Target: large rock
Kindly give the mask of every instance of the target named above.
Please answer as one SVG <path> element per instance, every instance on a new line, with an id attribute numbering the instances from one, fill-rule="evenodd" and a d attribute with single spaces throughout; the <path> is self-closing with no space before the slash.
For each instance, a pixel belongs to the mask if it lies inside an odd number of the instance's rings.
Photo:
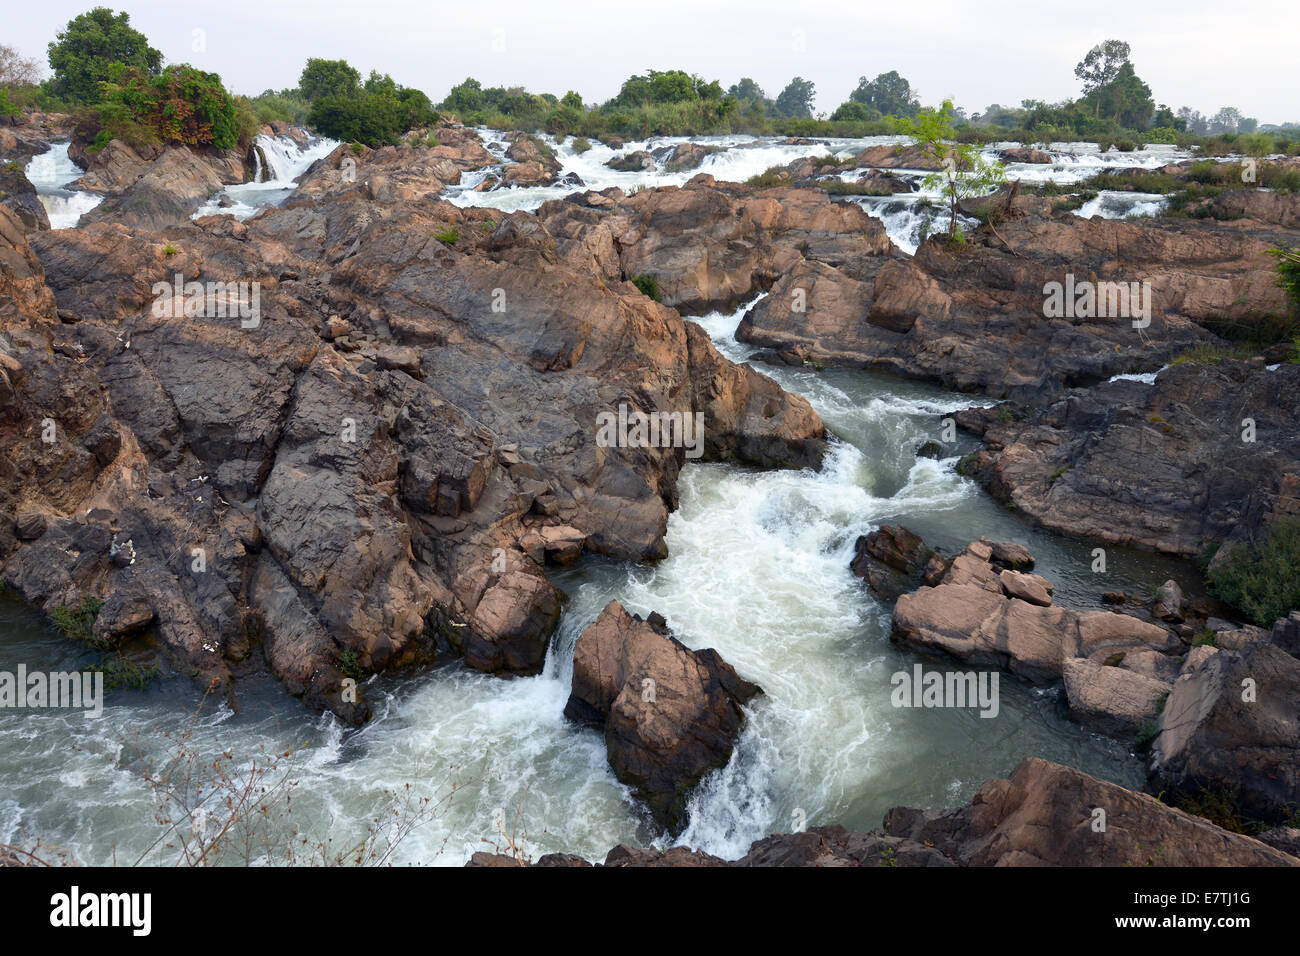
<path id="1" fill-rule="evenodd" d="M 708 772 L 726 766 L 745 717 L 741 707 L 761 691 L 741 677 L 712 650 L 693 652 L 671 636 L 662 618 L 654 614 L 647 620 L 631 615 L 615 600 L 580 637 L 575 648 L 572 691 L 565 713 L 574 719 L 603 724 L 610 765 L 619 780 L 633 787 L 647 804 L 657 823 L 676 833 L 685 825 L 686 804 L 690 791 Z"/>
<path id="2" fill-rule="evenodd" d="M 1223 830 L 1206 820 L 1172 808 L 1151 797 L 1092 777 L 1085 773 L 1036 758 L 1026 758 L 1007 778 L 987 781 L 966 808 L 932 811 L 895 808 L 888 812 L 884 823 L 889 834 L 932 846 L 957 863 L 966 866 L 1298 866 L 1300 861 L 1253 838 Z"/>
<path id="3" fill-rule="evenodd" d="M 1221 650 L 1188 662 L 1175 684 L 1159 720 L 1159 732 L 1152 749 L 1152 771 L 1163 785 L 1200 797 L 1204 791 L 1227 795 L 1250 817 L 1277 822 L 1292 816 L 1300 800 L 1300 661 L 1272 644 L 1252 643 L 1239 651 Z"/>
<path id="4" fill-rule="evenodd" d="M 1082 658 L 1066 660 L 1063 669 L 1063 679 L 1071 716 L 1103 733 L 1120 737 L 1135 737 L 1154 724 L 1164 701 L 1172 690 L 1172 684 L 1117 666 L 1109 666 Z"/>
<path id="5" fill-rule="evenodd" d="M 1004 408 L 971 409 L 955 416 L 959 425 L 983 437 L 986 446 L 960 468 L 980 481 L 997 499 L 1013 503 L 1018 511 L 1050 529 L 1118 544 L 1190 556 L 1198 554 L 1210 543 L 1256 541 L 1276 519 L 1300 512 L 1300 365 L 1285 364 L 1273 371 L 1226 359 L 1215 365 L 1181 362 L 1160 372 L 1154 385 L 1124 380 L 1071 391 L 1041 411 L 1017 415 Z M 1162 602 L 1158 615 L 1176 619 L 1182 612 L 1174 593 Z"/>
<path id="6" fill-rule="evenodd" d="M 1043 683 L 1061 679 L 1066 662 L 1079 657 L 1100 663 L 1117 655 L 1143 651 L 1169 653 L 1181 648 L 1181 643 L 1170 631 L 1126 615 L 1101 611 L 1082 612 L 1046 604 L 1048 582 L 1034 575 L 997 569 L 990 546 L 977 542 L 953 560 L 937 586 L 924 586 L 897 599 L 891 632 L 895 641 L 927 653 L 942 652 L 965 663 L 1002 668 L 1032 681 Z M 1013 594 L 1017 590 L 1031 594 L 1036 600 L 1031 603 Z"/>
<path id="7" fill-rule="evenodd" d="M 130 185 L 83 215 L 82 222 L 120 222 L 130 227 L 146 229 L 160 229 L 188 223 L 192 214 L 208 197 L 222 188 L 224 181 L 212 164 L 186 147 L 173 147 L 167 149 Z"/>
<path id="8" fill-rule="evenodd" d="M 851 564 L 852 572 L 865 579 L 873 592 L 885 600 L 893 600 L 913 589 L 920 583 L 937 584 L 945 569 L 944 561 L 914 533 L 901 526 L 884 526 L 859 537 L 855 545 L 855 556 Z"/>
<path id="9" fill-rule="evenodd" d="M 623 282 L 617 256 L 595 236 L 579 242 L 612 254 L 613 277 L 592 257 L 562 256 L 545 224 L 530 213 L 458 208 L 420 192 L 477 159 L 477 137 L 448 132 L 444 147 L 412 144 L 356 154 L 349 149 L 317 164 L 294 198 L 241 224 L 221 215 L 153 231 L 125 221 L 26 235 L 12 213 L 0 212 L 0 515 L 0 576 L 26 599 L 48 610 L 96 595 L 110 602 L 105 626 L 126 634 L 147 612 L 125 596 L 148 594 L 159 649 L 175 670 L 224 695 L 234 693 L 235 675 L 265 669 L 309 706 L 357 723 L 370 712 L 354 675 L 426 662 L 449 646 L 471 667 L 506 676 L 540 669 L 564 599 L 542 568 L 588 551 L 630 561 L 662 558 L 680 470 L 688 460 L 729 461 L 760 467 L 817 467 L 825 450 L 824 427 L 808 403 L 752 369 L 725 360 L 699 327 Z M 250 323 L 214 307 L 225 292 L 186 303 L 168 295 L 180 283 L 257 283 L 260 313 Z M 621 408 L 666 416 L 661 441 L 642 443 L 601 429 Z M 33 538 L 34 525 L 14 519 L 30 512 L 45 516 L 45 533 Z"/>
<path id="10" fill-rule="evenodd" d="M 14 214 L 28 232 L 51 228 L 48 215 L 35 188 L 27 178 L 21 165 L 14 162 L 0 162 L 0 204 Z"/>
<path id="11" fill-rule="evenodd" d="M 936 235 L 922 243 L 913 259 L 852 268 L 833 262 L 801 264 L 798 270 L 785 269 L 769 295 L 750 310 L 736 332 L 739 339 L 758 346 L 798 353 L 818 363 L 880 369 L 940 383 L 946 387 L 1024 401 L 1041 401 L 1071 386 L 1103 381 L 1117 374 L 1159 367 L 1210 336 L 1206 329 L 1232 327 L 1243 335 L 1264 334 L 1259 317 L 1286 311 L 1280 290 L 1271 284 L 1272 262 L 1266 251 L 1279 240 L 1275 229 L 1175 219 L 1136 223 L 1061 215 L 1023 215 L 977 233 L 957 249 Z M 1104 308 L 1064 308 L 1066 288 L 1101 290 Z M 1121 313 L 1117 291 L 1111 307 L 1104 283 L 1138 283 L 1138 297 Z M 1051 289 L 1058 288 L 1061 309 L 1053 308 Z"/>

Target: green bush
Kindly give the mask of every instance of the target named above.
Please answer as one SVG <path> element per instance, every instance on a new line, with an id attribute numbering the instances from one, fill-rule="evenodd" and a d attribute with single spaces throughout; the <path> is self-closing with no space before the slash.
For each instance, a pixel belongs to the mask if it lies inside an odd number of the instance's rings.
<path id="1" fill-rule="evenodd" d="M 1245 613 L 1258 625 L 1268 627 L 1300 606 L 1300 518 L 1279 519 L 1272 527 L 1263 543 L 1253 548 L 1238 546 L 1219 567 L 1211 572 L 1210 581 L 1216 594 Z"/>
<path id="2" fill-rule="evenodd" d="M 646 296 L 657 302 L 661 302 L 663 298 L 662 290 L 656 278 L 646 274 L 641 274 L 632 277 L 630 281 Z"/>
<path id="3" fill-rule="evenodd" d="M 584 137 L 577 137 L 573 140 L 572 147 L 575 153 L 582 154 L 591 149 L 592 147 L 590 140 Z"/>
<path id="4" fill-rule="evenodd" d="M 154 77 L 135 67 L 118 67 L 112 71 L 112 79 L 101 84 L 101 101 L 82 117 L 98 127 L 93 147 L 102 148 L 114 137 L 135 145 L 154 143 L 214 147 L 228 150 L 246 142 L 251 132 L 246 123 L 242 130 L 236 100 L 224 87 L 218 74 L 202 72 L 188 65 L 171 66 Z"/>
<path id="5" fill-rule="evenodd" d="M 51 618 L 56 627 L 66 636 L 99 647 L 100 643 L 93 633 L 93 626 L 105 601 L 97 598 L 85 597 L 79 607 L 61 606 L 54 609 L 51 613 Z"/>
<path id="6" fill-rule="evenodd" d="M 447 245 L 453 245 L 459 240 L 460 236 L 459 230 L 454 227 L 448 227 L 433 234 L 435 239 Z"/>

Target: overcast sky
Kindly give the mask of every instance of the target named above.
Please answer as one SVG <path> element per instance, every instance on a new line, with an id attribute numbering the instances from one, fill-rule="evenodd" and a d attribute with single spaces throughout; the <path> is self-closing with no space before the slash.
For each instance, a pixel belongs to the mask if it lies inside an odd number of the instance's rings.
<path id="1" fill-rule="evenodd" d="M 1293 0 L 1235 3 L 1230 0 L 1076 0 L 1063 10 L 1057 0 L 961 2 L 942 0 L 867 5 L 859 0 L 745 0 L 655 0 L 642 4 L 593 0 L 421 3 L 414 0 L 198 0 L 103 0 L 113 9 L 124 10 L 167 59 L 218 72 L 232 90 L 250 94 L 294 85 L 306 57 L 345 58 L 364 75 L 374 68 L 441 101 L 452 85 L 472 75 L 486 85 L 523 85 L 536 92 L 578 91 L 587 102 L 608 100 L 628 75 L 648 69 L 682 68 L 729 85 L 742 76 L 753 76 L 772 97 L 796 74 L 816 82 L 816 109 L 828 113 L 845 99 L 860 77 L 898 69 L 928 104 L 949 96 L 973 113 L 994 102 L 1015 106 L 1024 98 L 1057 101 L 1080 93 L 1072 69 L 1092 45 L 1112 37 L 1130 42 L 1134 64 L 1158 103 L 1189 106 L 1209 114 L 1228 104 L 1266 124 L 1300 120 L 1299 76 L 1300 5 Z M 2 41 L 44 62 L 45 46 L 70 18 L 94 5 L 94 0 L 7 0 Z"/>

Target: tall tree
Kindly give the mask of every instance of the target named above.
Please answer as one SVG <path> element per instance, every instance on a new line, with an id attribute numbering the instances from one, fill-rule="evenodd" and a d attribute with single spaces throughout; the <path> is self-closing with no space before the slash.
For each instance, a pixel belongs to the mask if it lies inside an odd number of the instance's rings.
<path id="1" fill-rule="evenodd" d="M 1130 46 L 1127 42 L 1116 40 L 1108 40 L 1093 47 L 1075 67 L 1075 75 L 1082 83 L 1085 96 L 1090 95 L 1113 82 L 1118 77 L 1121 67 L 1129 61 Z M 1100 116 L 1100 102 L 1098 102 L 1095 116 Z"/>
<path id="2" fill-rule="evenodd" d="M 915 116 L 919 108 L 919 102 L 909 82 L 896 71 L 879 74 L 875 79 L 870 81 L 864 76 L 860 78 L 858 87 L 850 94 L 850 100 L 874 109 L 885 115 L 901 117 Z"/>
<path id="3" fill-rule="evenodd" d="M 774 109 L 779 116 L 790 118 L 811 118 L 815 92 L 815 84 L 796 75 L 777 97 Z"/>
<path id="4" fill-rule="evenodd" d="M 128 13 L 116 14 L 106 7 L 96 7 L 90 11 L 75 17 L 48 47 L 48 60 L 54 75 L 50 88 L 58 95 L 77 102 L 98 102 L 100 95 L 100 83 L 110 80 L 111 69 L 116 65 L 139 69 L 145 74 L 155 76 L 161 72 L 162 54 L 150 46 L 144 35 L 130 27 Z"/>
<path id="5" fill-rule="evenodd" d="M 318 58 L 309 58 L 300 76 L 299 89 L 304 98 L 311 101 L 328 96 L 349 96 L 356 93 L 360 86 L 360 73 L 344 60 L 329 60 Z"/>

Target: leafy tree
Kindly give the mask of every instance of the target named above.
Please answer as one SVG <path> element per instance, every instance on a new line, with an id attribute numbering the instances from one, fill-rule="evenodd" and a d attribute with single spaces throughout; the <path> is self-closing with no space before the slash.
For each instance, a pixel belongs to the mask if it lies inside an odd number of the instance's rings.
<path id="1" fill-rule="evenodd" d="M 475 113 L 483 109 L 486 104 L 483 89 L 479 81 L 471 77 L 453 87 L 441 105 L 443 109 L 462 115 Z"/>
<path id="2" fill-rule="evenodd" d="M 955 143 L 952 125 L 955 113 L 951 99 L 944 101 L 939 110 L 925 109 L 919 110 L 914 120 L 904 120 L 900 125 L 901 131 L 912 137 L 927 157 L 943 166 L 942 170 L 926 177 L 922 186 L 927 189 L 942 189 L 948 201 L 950 216 L 948 236 L 950 242 L 962 240 L 957 223 L 957 206 L 961 199 L 985 195 L 995 190 L 1005 182 L 1005 169 L 1001 163 L 985 161 L 976 146 Z"/>
<path id="3" fill-rule="evenodd" d="M 299 89 L 303 97 L 312 102 L 326 96 L 335 97 L 352 95 L 358 91 L 360 83 L 360 74 L 344 60 L 329 60 L 318 58 L 309 58 L 300 76 Z"/>
<path id="4" fill-rule="evenodd" d="M 110 79 L 101 83 L 102 100 L 96 107 L 100 128 L 94 146 L 101 149 L 112 137 L 135 141 L 145 139 L 164 144 L 207 146 L 226 149 L 239 145 L 241 134 L 238 109 L 235 99 L 224 87 L 218 75 L 199 70 L 187 64 L 169 66 L 155 77 L 136 67 L 115 66 Z"/>
<path id="5" fill-rule="evenodd" d="M 833 112 L 830 118 L 832 122 L 845 121 L 863 122 L 881 119 L 879 112 L 859 102 L 850 101 L 842 104 Z"/>
<path id="6" fill-rule="evenodd" d="M 777 115 L 789 118 L 811 118 L 813 101 L 815 94 L 815 84 L 796 76 L 791 81 L 778 96 L 775 102 L 774 110 Z"/>
<path id="7" fill-rule="evenodd" d="M 860 78 L 858 87 L 850 94 L 850 100 L 874 109 L 883 115 L 891 115 L 899 117 L 909 117 L 916 116 L 919 109 L 919 102 L 908 81 L 895 71 L 879 74 L 873 81 L 868 81 L 865 76 Z"/>
<path id="8" fill-rule="evenodd" d="M 1226 106 L 1220 109 L 1210 121 L 1208 130 L 1212 133 L 1232 133 L 1237 131 L 1242 117 L 1240 111 L 1234 107 Z"/>
<path id="9" fill-rule="evenodd" d="M 138 70 L 147 75 L 156 76 L 161 70 L 162 54 L 150 46 L 144 35 L 130 27 L 128 13 L 115 14 L 109 8 L 97 7 L 90 11 L 75 17 L 48 47 L 48 60 L 54 74 L 50 91 L 74 102 L 94 103 L 100 100 L 100 84 L 111 79 L 111 70 L 115 65 Z"/>
<path id="10" fill-rule="evenodd" d="M 1075 75 L 1083 83 L 1083 91 L 1086 96 L 1110 84 L 1118 77 L 1121 67 L 1129 61 L 1130 45 L 1126 42 L 1115 40 L 1108 40 L 1093 47 L 1075 67 Z M 1100 103 L 1098 103 L 1096 116 L 1100 116 Z"/>
<path id="11" fill-rule="evenodd" d="M 1126 61 L 1119 68 L 1114 78 L 1107 84 L 1092 91 L 1084 100 L 1093 102 L 1095 117 L 1105 115 L 1122 126 L 1135 129 L 1144 129 L 1150 125 L 1155 109 L 1150 89 L 1136 74 L 1132 64 Z"/>
<path id="12" fill-rule="evenodd" d="M 560 105 L 568 109 L 582 110 L 584 105 L 582 98 L 576 91 L 569 90 L 560 101 Z"/>
<path id="13" fill-rule="evenodd" d="M 727 91 L 727 95 L 735 99 L 744 109 L 755 103 L 768 104 L 766 94 L 756 81 L 748 77 L 743 77 L 737 84 L 733 84 Z"/>

